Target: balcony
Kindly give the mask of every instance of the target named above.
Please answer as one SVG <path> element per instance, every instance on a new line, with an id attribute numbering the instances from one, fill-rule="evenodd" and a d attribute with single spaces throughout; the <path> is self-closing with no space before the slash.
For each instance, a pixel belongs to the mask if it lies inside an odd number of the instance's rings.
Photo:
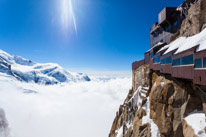
<path id="1" fill-rule="evenodd" d="M 172 13 L 174 13 L 176 11 L 176 7 L 168 7 L 164 8 L 159 14 L 158 17 L 158 21 L 160 25 L 164 24 L 166 21 L 170 22 Z"/>

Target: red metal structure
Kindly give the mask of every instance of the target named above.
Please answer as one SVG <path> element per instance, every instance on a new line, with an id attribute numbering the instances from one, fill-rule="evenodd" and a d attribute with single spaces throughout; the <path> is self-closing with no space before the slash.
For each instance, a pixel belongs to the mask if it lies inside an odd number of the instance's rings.
<path id="1" fill-rule="evenodd" d="M 163 74 L 168 74 L 172 76 L 170 77 L 185 79 L 193 81 L 194 84 L 206 86 L 206 50 L 196 52 L 196 49 L 200 46 L 198 45 L 197 45 L 189 49 L 183 51 L 177 54 L 175 54 L 178 48 L 175 49 L 165 54 L 165 51 L 170 47 L 164 46 L 170 43 L 170 39 L 171 35 L 179 29 L 183 18 L 179 16 L 181 15 L 176 10 L 176 8 L 168 8 L 168 7 L 161 10 L 163 11 L 159 13 L 159 23 L 156 23 L 152 25 L 150 33 L 151 43 L 151 48 L 149 51 L 145 52 L 144 56 L 145 56 L 143 60 L 137 61 L 132 64 L 132 69 L 134 70 L 144 64 L 149 63 L 150 70 L 154 71 L 158 71 Z M 173 26 L 170 31 L 167 31 L 166 29 L 168 25 L 173 23 L 177 20 L 175 27 Z M 166 38 L 164 39 L 161 38 Z"/>

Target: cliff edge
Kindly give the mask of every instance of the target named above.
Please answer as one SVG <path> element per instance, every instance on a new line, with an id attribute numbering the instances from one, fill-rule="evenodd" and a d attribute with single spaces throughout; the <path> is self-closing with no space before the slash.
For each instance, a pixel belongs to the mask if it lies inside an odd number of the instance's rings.
<path id="1" fill-rule="evenodd" d="M 199 136 L 202 137 L 206 136 L 206 124 L 205 120 L 206 108 L 206 87 L 202 86 L 200 87 L 188 81 L 180 79 L 175 79 L 169 76 L 160 74 L 157 72 L 151 72 L 149 69 L 148 64 L 146 64 L 133 71 L 133 90 L 130 90 L 128 95 L 124 102 L 120 107 L 117 113 L 110 132 L 109 137 L 175 137 L 195 137 Z"/>

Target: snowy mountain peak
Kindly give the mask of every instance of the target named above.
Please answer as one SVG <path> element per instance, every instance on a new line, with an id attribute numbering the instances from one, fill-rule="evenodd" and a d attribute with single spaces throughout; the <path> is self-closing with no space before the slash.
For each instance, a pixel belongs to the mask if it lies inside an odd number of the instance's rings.
<path id="1" fill-rule="evenodd" d="M 86 81 L 90 81 L 90 79 L 87 75 L 80 73 L 72 73 L 66 70 L 57 64 L 51 63 L 39 64 L 41 63 L 35 63 L 30 60 L 24 58 L 19 56 L 11 55 L 6 52 L 2 50 L 0 50 L 0 73 L 5 73 L 16 78 L 16 79 L 27 82 L 32 82 L 40 84 L 45 84 L 47 85 L 60 83 L 65 82 L 71 82 Z"/>

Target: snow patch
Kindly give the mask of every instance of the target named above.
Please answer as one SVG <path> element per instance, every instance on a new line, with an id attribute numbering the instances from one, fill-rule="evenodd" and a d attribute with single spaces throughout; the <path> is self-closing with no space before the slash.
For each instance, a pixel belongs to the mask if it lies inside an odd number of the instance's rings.
<path id="1" fill-rule="evenodd" d="M 117 136 L 115 137 L 123 137 L 123 126 L 118 130 L 117 131 Z"/>
<path id="2" fill-rule="evenodd" d="M 205 130 L 206 126 L 205 115 L 203 112 L 194 112 L 188 115 L 188 116 L 184 118 L 186 120 L 187 124 L 191 126 L 194 130 L 195 134 L 199 137 L 204 137 L 206 136 L 206 132 Z"/>
<path id="3" fill-rule="evenodd" d="M 156 81 L 153 86 L 156 87 Z"/>
<path id="4" fill-rule="evenodd" d="M 160 85 L 163 87 L 165 84 L 165 82 L 161 82 Z"/>
<path id="5" fill-rule="evenodd" d="M 160 137 L 160 132 L 158 127 L 154 122 L 151 118 L 150 120 L 150 104 L 149 97 L 147 97 L 147 102 L 141 107 L 145 110 L 146 114 L 147 115 L 142 118 L 142 124 L 147 124 L 148 122 L 151 126 L 151 137 Z"/>

